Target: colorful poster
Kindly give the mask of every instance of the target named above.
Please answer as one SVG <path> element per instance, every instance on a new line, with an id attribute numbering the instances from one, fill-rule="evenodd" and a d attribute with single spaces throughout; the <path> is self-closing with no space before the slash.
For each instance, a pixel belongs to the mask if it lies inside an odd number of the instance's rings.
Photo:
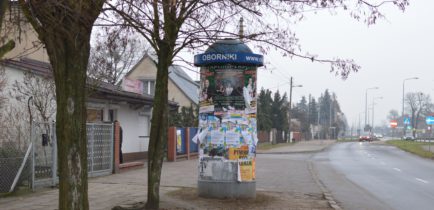
<path id="1" fill-rule="evenodd" d="M 223 144 L 224 144 L 224 132 L 219 129 L 217 130 L 212 130 L 211 133 L 211 143 L 216 145 Z"/>
<path id="2" fill-rule="evenodd" d="M 218 172 L 211 174 L 205 166 L 210 167 L 202 161 L 208 158 L 218 158 L 216 161 L 220 160 L 223 168 L 233 164 L 236 175 L 238 181 L 251 181 L 255 179 L 254 167 L 254 159 L 256 155 L 257 130 L 256 115 L 257 104 L 256 99 L 256 67 L 252 66 L 223 65 L 221 66 L 207 66 L 201 68 L 201 84 L 199 106 L 199 125 L 201 132 L 199 145 L 200 163 L 203 168 L 202 173 L 216 178 Z"/>
<path id="3" fill-rule="evenodd" d="M 256 171 L 255 173 L 256 169 L 256 158 L 253 158 L 252 161 L 252 173 L 253 175 L 252 177 L 255 181 L 256 177 Z"/>
<path id="4" fill-rule="evenodd" d="M 253 168 L 252 161 L 250 160 L 248 161 L 239 161 L 238 166 L 239 164 L 239 172 L 238 170 L 239 175 L 238 178 L 240 182 L 247 181 L 252 181 L 253 179 Z"/>
<path id="5" fill-rule="evenodd" d="M 248 158 L 249 151 L 247 147 L 243 146 L 239 148 L 229 148 L 229 160 L 235 160 L 244 159 Z"/>
<path id="6" fill-rule="evenodd" d="M 231 131 L 227 131 L 226 134 L 226 143 L 227 145 L 231 145 L 238 146 L 240 143 L 240 133 L 236 131 L 232 130 Z"/>
<path id="7" fill-rule="evenodd" d="M 177 130 L 177 142 L 176 146 L 177 144 L 176 149 L 179 154 L 180 153 L 182 152 L 182 143 L 181 130 Z"/>

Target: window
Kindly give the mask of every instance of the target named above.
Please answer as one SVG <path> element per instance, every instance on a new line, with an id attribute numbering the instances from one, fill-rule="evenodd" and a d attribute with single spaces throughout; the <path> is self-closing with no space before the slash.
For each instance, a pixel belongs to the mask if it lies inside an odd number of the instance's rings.
<path id="1" fill-rule="evenodd" d="M 143 84 L 143 93 L 146 94 L 150 95 L 154 95 L 155 91 L 155 81 L 153 80 L 142 80 Z"/>
<path id="2" fill-rule="evenodd" d="M 87 122 L 102 122 L 103 120 L 103 110 L 101 109 L 87 109 Z"/>
<path id="3" fill-rule="evenodd" d="M 115 119 L 116 121 L 117 117 L 117 111 L 112 109 L 109 109 L 109 120 L 108 118 L 109 122 L 114 122 Z"/>

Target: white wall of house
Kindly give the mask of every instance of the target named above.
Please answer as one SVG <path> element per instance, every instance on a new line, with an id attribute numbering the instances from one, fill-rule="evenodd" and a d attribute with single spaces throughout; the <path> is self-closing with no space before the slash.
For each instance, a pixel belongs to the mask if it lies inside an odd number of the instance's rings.
<path id="1" fill-rule="evenodd" d="M 107 122 L 111 120 L 109 116 L 109 110 L 114 110 L 114 119 L 119 121 L 123 129 L 123 142 L 122 149 L 123 153 L 146 152 L 148 151 L 150 128 L 150 122 L 151 106 L 144 108 L 145 107 L 138 108 L 124 102 L 111 101 L 99 99 L 92 100 L 86 103 L 87 109 L 92 109 L 103 110 L 103 118 L 101 122 Z M 16 81 L 22 82 L 25 74 L 22 70 L 14 68 L 6 67 L 6 75 L 8 83 L 6 88 L 1 91 L 9 92 L 12 84 Z M 14 98 L 9 98 L 8 103 L 19 103 Z"/>
<path id="2" fill-rule="evenodd" d="M 134 111 L 131 111 L 135 109 L 130 108 L 129 105 L 120 105 L 120 109 L 118 111 L 118 120 L 120 124 L 123 129 L 123 140 L 122 151 L 123 153 L 144 152 L 148 151 L 150 129 L 150 108 L 146 109 L 141 108 Z"/>
<path id="3" fill-rule="evenodd" d="M 128 75 L 127 78 L 130 79 L 140 80 L 144 81 L 148 80 L 151 81 L 155 81 L 156 79 L 157 73 L 157 69 L 156 65 L 153 60 L 149 57 L 145 57 L 147 58 L 142 59 Z M 186 96 L 184 92 L 170 79 L 169 78 L 168 85 L 168 100 L 174 101 L 178 103 L 180 107 L 184 106 L 186 107 L 190 107 L 194 102 Z"/>
<path id="4" fill-rule="evenodd" d="M 24 73 L 22 70 L 14 69 L 16 68 L 5 67 L 6 84 L 5 90 L 2 90 L 4 94 L 9 94 L 9 91 L 11 91 L 13 83 L 16 81 L 21 83 L 24 79 Z M 9 98 L 8 101 L 8 103 L 16 103 L 16 100 Z"/>

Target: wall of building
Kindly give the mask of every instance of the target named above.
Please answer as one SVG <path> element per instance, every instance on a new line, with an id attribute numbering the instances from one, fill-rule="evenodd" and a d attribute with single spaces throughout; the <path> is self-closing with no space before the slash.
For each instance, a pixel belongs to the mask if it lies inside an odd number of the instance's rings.
<path id="1" fill-rule="evenodd" d="M 193 102 L 177 87 L 173 82 L 169 80 L 168 87 L 168 98 L 169 100 L 174 101 L 178 103 L 180 107 L 190 107 Z"/>
<path id="2" fill-rule="evenodd" d="M 145 79 L 145 80 L 149 79 L 156 80 L 157 70 L 155 63 L 148 57 L 146 57 L 146 58 L 142 60 L 128 76 L 129 79 L 134 79 L 141 80 Z"/>
<path id="3" fill-rule="evenodd" d="M 113 120 L 118 120 L 123 128 L 123 142 L 122 149 L 123 153 L 146 153 L 148 150 L 150 127 L 150 123 L 151 107 L 141 108 L 137 109 L 124 102 L 120 103 L 101 99 L 90 99 L 86 105 L 88 109 L 97 109 L 103 111 L 103 119 L 97 122 L 107 122 Z M 12 83 L 16 81 L 23 81 L 24 72 L 18 69 L 6 67 L 6 75 L 8 82 L 8 86 L 3 90 L 6 94 L 10 91 Z M 114 110 L 114 119 L 110 119 L 109 114 L 109 110 Z M 15 99 L 10 98 L 8 103 L 17 103 Z"/>
<path id="4" fill-rule="evenodd" d="M 128 76 L 129 79 L 144 80 L 154 80 L 156 79 L 157 69 L 155 63 L 148 57 L 144 59 L 136 67 Z M 184 106 L 189 107 L 192 103 L 192 101 L 181 91 L 179 87 L 177 87 L 169 78 L 168 89 L 168 100 L 174 101 L 178 103 L 180 107 Z"/>
<path id="5" fill-rule="evenodd" d="M 7 38 L 4 40 L 9 40 L 11 39 L 15 41 L 15 47 L 13 50 L 6 54 L 4 58 L 11 59 L 17 59 L 21 57 L 25 57 L 40 61 L 49 62 L 49 59 L 46 51 L 41 43 L 38 38 L 37 34 L 32 27 L 24 18 L 24 14 L 16 15 L 12 17 L 20 17 L 21 19 L 19 28 L 14 23 L 10 23 L 9 14 L 9 9 L 6 14 L 4 19 L 2 32 L 7 34 Z M 12 5 L 13 13 L 16 14 L 20 13 L 20 8 L 16 5 Z"/>
<path id="6" fill-rule="evenodd" d="M 126 104 L 124 105 L 120 105 L 120 109 L 118 111 L 118 120 L 123 130 L 123 137 L 122 152 L 126 153 L 147 152 L 148 150 L 150 129 L 150 108 L 144 109 L 133 110 Z"/>

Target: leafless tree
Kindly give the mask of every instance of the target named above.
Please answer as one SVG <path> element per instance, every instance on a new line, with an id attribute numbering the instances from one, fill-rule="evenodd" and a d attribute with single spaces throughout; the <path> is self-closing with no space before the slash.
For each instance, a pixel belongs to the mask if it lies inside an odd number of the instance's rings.
<path id="1" fill-rule="evenodd" d="M 112 84 L 117 84 L 125 73 L 133 67 L 144 55 L 147 51 L 144 40 L 139 36 L 135 35 L 129 31 L 130 29 L 123 27 L 104 27 L 99 31 L 96 34 L 94 38 L 95 42 L 90 54 L 88 75 L 92 78 Z"/>
<path id="2" fill-rule="evenodd" d="M 253 1 L 247 0 L 217 0 L 213 1 L 201 0 L 126 0 L 122 1 L 109 2 L 109 9 L 114 10 L 115 14 L 123 18 L 125 22 L 121 23 L 105 18 L 107 25 L 127 25 L 136 29 L 149 43 L 157 55 L 157 80 L 149 147 L 148 174 L 148 199 L 145 208 L 158 209 L 159 205 L 159 190 L 160 178 L 167 132 L 167 104 L 168 69 L 173 63 L 180 52 L 186 50 L 195 53 L 201 52 L 208 45 L 218 39 L 240 37 L 262 53 L 266 53 L 272 49 L 277 49 L 285 56 L 303 58 L 318 62 L 331 64 L 331 71 L 345 79 L 350 72 L 359 70 L 360 66 L 350 59 L 323 59 L 309 53 L 303 53 L 293 30 L 292 25 L 304 18 L 304 12 L 320 10 L 349 11 L 351 16 L 358 20 L 363 20 L 368 24 L 374 24 L 378 18 L 384 17 L 379 9 L 383 4 L 392 3 L 403 11 L 408 4 L 408 0 L 394 0 L 381 2 L 376 4 L 363 0 L 320 0 L 309 0 L 301 1 L 289 0 L 283 1 L 257 0 Z M 242 33 L 238 34 L 236 29 L 241 17 L 245 19 L 245 25 L 250 26 Z"/>
<path id="3" fill-rule="evenodd" d="M 393 109 L 391 111 L 390 109 L 388 116 L 387 114 L 387 119 L 391 120 L 395 120 L 398 119 L 399 115 L 398 111 Z"/>
<path id="4" fill-rule="evenodd" d="M 0 68 L 0 110 L 1 110 L 5 103 L 6 103 L 7 97 L 5 95 L 5 88 L 7 83 L 7 79 L 5 74 L 5 70 L 4 68 Z M 0 116 L 1 116 L 1 112 L 0 111 Z"/>
<path id="5" fill-rule="evenodd" d="M 15 47 L 15 42 L 8 37 L 6 37 L 6 33 L 2 33 L 2 34 L 0 37 L 0 57 L 1 59 L 4 55 Z M 9 1 L 7 0 L 2 0 L 0 3 L 0 31 L 6 31 L 10 32 L 9 28 L 10 29 L 14 27 L 5 26 L 7 27 L 3 26 L 8 24 L 4 24 L 5 20 L 5 15 L 8 10 L 9 5 Z"/>
<path id="6" fill-rule="evenodd" d="M 56 88 L 56 102 L 57 106 L 56 121 L 56 130 L 58 154 L 59 186 L 59 210 L 89 210 L 88 189 L 86 125 L 86 84 L 88 61 L 89 57 L 91 32 L 95 21 L 102 11 L 105 0 L 76 0 L 72 1 L 58 0 L 43 1 L 35 0 L 18 0 L 25 16 L 37 34 L 47 51 L 52 69 Z"/>
<path id="7" fill-rule="evenodd" d="M 406 94 L 405 101 L 407 105 L 408 109 L 411 114 L 411 124 L 413 128 L 413 137 L 417 137 L 415 135 L 418 128 L 419 122 L 419 118 L 423 117 L 423 114 L 427 112 L 432 106 L 431 100 L 430 96 L 421 92 L 411 92 Z"/>
<path id="8" fill-rule="evenodd" d="M 13 142 L 17 149 L 25 149 L 30 141 L 30 134 L 29 129 L 30 131 L 29 123 L 24 123 L 28 121 L 28 113 L 26 108 L 20 104 L 6 104 L 0 111 L 0 143 L 7 142 Z"/>
<path id="9" fill-rule="evenodd" d="M 37 121 L 48 122 L 51 120 L 54 120 L 53 117 L 56 111 L 56 102 L 55 87 L 54 82 L 52 78 L 47 76 L 38 76 L 31 72 L 25 72 L 24 75 L 23 81 L 15 81 L 12 85 L 9 95 L 20 103 L 25 105 L 28 103 L 29 97 L 32 97 L 31 101 L 32 106 L 31 107 L 35 109 L 36 113 L 38 113 L 33 116 L 33 120 Z"/>

